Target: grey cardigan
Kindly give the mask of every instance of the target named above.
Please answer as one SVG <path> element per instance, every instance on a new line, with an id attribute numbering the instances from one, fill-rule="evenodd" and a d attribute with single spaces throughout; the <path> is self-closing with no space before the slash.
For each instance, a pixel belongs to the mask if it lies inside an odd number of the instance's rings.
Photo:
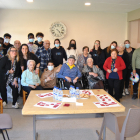
<path id="1" fill-rule="evenodd" d="M 105 79 L 105 77 L 103 71 L 99 68 L 97 68 L 94 64 L 93 67 L 93 72 L 99 74 L 98 75 L 95 79 L 94 78 L 92 75 L 88 75 L 87 77 L 89 84 L 90 88 L 92 88 L 91 85 L 93 86 L 99 81 L 97 79 L 104 81 Z M 85 66 L 84 67 L 82 71 L 82 73 L 87 73 L 92 72 L 88 67 L 87 65 Z M 90 84 L 91 81 L 89 79 L 94 79 L 94 80 L 94 84 L 93 82 L 91 83 Z"/>
<path id="2" fill-rule="evenodd" d="M 84 69 L 84 64 L 88 63 L 86 62 L 85 61 L 83 53 L 78 55 L 77 65 L 81 73 L 82 71 L 83 67 Z M 92 58 L 93 57 L 89 54 L 88 53 L 88 58 Z"/>

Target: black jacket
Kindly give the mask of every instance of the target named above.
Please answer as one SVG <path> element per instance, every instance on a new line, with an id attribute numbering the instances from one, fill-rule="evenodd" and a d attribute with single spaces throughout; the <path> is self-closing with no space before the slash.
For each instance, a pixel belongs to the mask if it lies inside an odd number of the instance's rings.
<path id="1" fill-rule="evenodd" d="M 36 55 L 30 52 L 30 56 L 29 60 L 34 60 L 36 62 L 36 66 L 39 62 L 40 64 L 40 61 Z M 24 66 L 24 70 L 28 69 L 27 68 L 27 62 L 28 60 L 23 58 L 23 63 L 19 64 L 22 66 Z"/>
<path id="2" fill-rule="evenodd" d="M 129 64 L 128 54 L 124 51 L 123 55 L 122 56 L 123 61 L 124 60 L 126 66 L 126 70 L 128 68 Z"/>
<path id="3" fill-rule="evenodd" d="M 61 64 L 63 64 L 63 57 L 66 61 L 67 60 L 67 56 L 65 50 L 61 45 L 59 49 L 58 50 L 55 46 L 51 51 L 52 59 L 56 68 L 58 66 Z"/>
<path id="4" fill-rule="evenodd" d="M 127 78 L 126 77 L 127 71 L 129 64 L 128 54 L 124 51 L 123 55 L 122 56 L 123 61 L 124 60 L 126 67 L 123 71 L 123 79 Z"/>
<path id="5" fill-rule="evenodd" d="M 8 60 L 10 59 L 6 56 L 4 57 L 0 60 L 0 85 L 5 85 L 7 81 L 8 77 L 9 76 L 5 74 L 8 72 L 6 71 L 11 70 L 11 60 Z M 16 62 L 16 69 L 14 73 L 14 78 L 19 77 L 20 65 L 20 63 L 18 62 Z"/>
<path id="6" fill-rule="evenodd" d="M 108 54 L 107 49 L 109 47 L 107 47 L 102 51 L 104 51 L 105 59 L 105 60 L 109 57 L 111 56 L 111 49 Z"/>
<path id="7" fill-rule="evenodd" d="M 135 48 L 132 48 L 132 50 L 129 54 L 126 50 L 127 49 L 124 50 L 128 55 L 129 64 L 127 68 L 132 70 L 132 57 L 133 53 L 135 50 Z M 131 58 L 129 55 L 131 52 Z"/>
<path id="8" fill-rule="evenodd" d="M 39 44 L 37 40 L 36 40 L 34 44 L 35 44 L 39 47 L 37 48 L 41 48 L 42 47 L 44 42 L 42 40 L 42 44 Z"/>
<path id="9" fill-rule="evenodd" d="M 105 56 L 103 50 L 101 51 L 100 55 L 98 55 L 96 50 L 95 49 L 91 49 L 93 50 L 89 53 L 91 54 L 94 61 L 94 65 L 98 65 L 98 66 L 102 71 L 103 69 L 103 65 L 105 61 Z"/>
<path id="10" fill-rule="evenodd" d="M 11 46 L 12 46 L 14 45 L 9 43 L 7 46 L 4 44 L 3 43 L 3 47 L 6 49 L 3 49 L 4 53 L 4 55 L 6 55 L 8 50 Z"/>

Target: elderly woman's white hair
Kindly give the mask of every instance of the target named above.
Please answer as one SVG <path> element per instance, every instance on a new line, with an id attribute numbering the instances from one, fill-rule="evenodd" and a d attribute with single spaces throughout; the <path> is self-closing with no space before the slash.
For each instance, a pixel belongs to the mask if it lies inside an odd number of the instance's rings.
<path id="1" fill-rule="evenodd" d="M 87 64 L 90 59 L 93 63 L 94 62 L 92 58 L 88 58 L 87 60 Z"/>
<path id="2" fill-rule="evenodd" d="M 125 45 L 122 43 L 117 46 L 122 47 L 124 48 L 122 49 L 125 49 Z"/>
<path id="3" fill-rule="evenodd" d="M 33 60 L 28 60 L 27 63 L 27 68 L 31 61 L 32 62 L 36 65 L 36 62 Z"/>

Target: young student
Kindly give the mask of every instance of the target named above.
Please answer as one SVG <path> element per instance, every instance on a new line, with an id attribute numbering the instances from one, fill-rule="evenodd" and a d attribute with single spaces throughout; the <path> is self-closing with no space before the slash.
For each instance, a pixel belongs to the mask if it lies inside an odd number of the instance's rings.
<path id="1" fill-rule="evenodd" d="M 94 43 L 93 49 L 90 51 L 90 53 L 94 61 L 94 65 L 96 65 L 96 67 L 101 69 L 102 71 L 103 69 L 103 65 L 105 61 L 105 56 L 103 50 L 101 49 L 101 45 L 99 40 L 96 40 Z"/>
<path id="2" fill-rule="evenodd" d="M 4 42 L 3 47 L 5 48 L 4 51 L 4 55 L 8 54 L 7 53 L 7 50 L 12 46 L 14 45 L 12 44 L 10 44 L 11 35 L 9 33 L 5 33 L 7 34 L 4 34 Z"/>
<path id="3" fill-rule="evenodd" d="M 34 34 L 33 33 L 29 33 L 28 36 L 29 43 L 27 44 L 29 48 L 29 51 L 33 53 L 34 55 L 38 49 L 38 47 L 35 43 L 34 45 Z"/>
<path id="4" fill-rule="evenodd" d="M 66 51 L 67 55 L 67 57 L 68 59 L 70 55 L 74 55 L 76 59 L 75 64 L 77 63 L 78 55 L 77 49 L 76 46 L 76 42 L 74 39 L 70 40 L 69 45 L 69 46 Z"/>
<path id="5" fill-rule="evenodd" d="M 35 44 L 39 47 L 38 48 L 42 47 L 44 42 L 42 41 L 44 36 L 44 34 L 40 32 L 39 31 L 36 35 L 37 40 L 36 40 L 34 44 Z"/>
<path id="6" fill-rule="evenodd" d="M 56 76 L 60 70 L 62 65 L 57 66 L 59 67 L 54 67 L 54 64 L 52 60 L 49 60 L 48 63 L 46 70 L 45 68 L 43 74 L 42 75 L 40 81 L 41 79 L 41 86 L 46 89 L 53 89 L 54 86 L 56 86 Z"/>
<path id="7" fill-rule="evenodd" d="M 61 43 L 59 39 L 55 39 L 54 42 L 55 47 L 51 50 L 52 60 L 54 63 L 55 67 L 60 66 L 58 65 L 63 64 L 63 57 L 67 62 L 67 56 L 65 50 L 61 45 L 60 47 Z"/>
<path id="8" fill-rule="evenodd" d="M 5 48 L 3 46 L 4 39 L 1 37 L 0 38 L 0 60 L 3 56 L 4 58 L 4 50 Z"/>

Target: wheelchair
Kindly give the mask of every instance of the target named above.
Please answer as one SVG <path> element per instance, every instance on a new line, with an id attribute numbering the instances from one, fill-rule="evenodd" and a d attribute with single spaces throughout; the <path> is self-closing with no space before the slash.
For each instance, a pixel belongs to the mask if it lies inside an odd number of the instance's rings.
<path id="1" fill-rule="evenodd" d="M 62 78 L 57 78 L 57 87 L 61 88 L 63 90 L 70 90 L 68 89 L 67 88 L 67 86 L 66 88 L 64 84 L 65 80 Z M 83 88 L 83 85 L 82 78 L 79 78 L 78 80 L 81 84 Z"/>

